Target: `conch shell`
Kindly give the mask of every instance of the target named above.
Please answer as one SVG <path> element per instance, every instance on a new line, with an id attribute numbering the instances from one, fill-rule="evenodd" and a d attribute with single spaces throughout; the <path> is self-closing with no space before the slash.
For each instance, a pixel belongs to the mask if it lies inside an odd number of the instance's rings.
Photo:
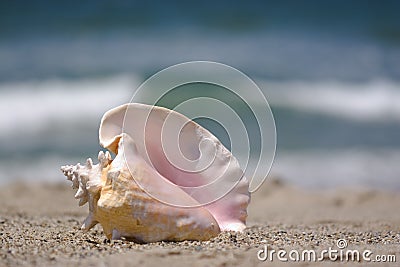
<path id="1" fill-rule="evenodd" d="M 250 199 L 247 180 L 233 155 L 224 147 L 220 141 L 207 130 L 183 115 L 165 108 L 135 103 L 123 105 L 106 112 L 102 119 L 99 131 L 100 144 L 117 155 L 113 160 L 109 152 L 100 151 L 98 157 L 99 163 L 95 165 L 89 157 L 85 165 L 69 165 L 61 167 L 62 172 L 72 183 L 72 187 L 78 190 L 75 196 L 79 201 L 80 206 L 89 203 L 89 214 L 81 228 L 87 231 L 100 222 L 105 234 L 109 239 L 118 239 L 122 237 L 138 242 L 197 240 L 207 240 L 217 235 L 222 231 L 241 231 L 246 227 L 247 209 Z M 178 146 L 170 145 L 179 139 Z"/>

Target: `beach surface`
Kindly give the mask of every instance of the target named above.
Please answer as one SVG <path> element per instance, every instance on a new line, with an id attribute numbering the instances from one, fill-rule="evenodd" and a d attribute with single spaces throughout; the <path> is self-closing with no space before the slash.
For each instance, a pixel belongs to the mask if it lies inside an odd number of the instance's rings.
<path id="1" fill-rule="evenodd" d="M 0 266 L 159 266 L 163 264 L 167 266 L 290 266 L 293 262 L 288 255 L 293 250 L 298 251 L 300 256 L 297 266 L 334 266 L 345 262 L 347 266 L 397 266 L 400 262 L 400 192 L 379 191 L 368 189 L 307 190 L 293 187 L 277 179 L 268 179 L 260 189 L 252 195 L 252 201 L 249 207 L 248 228 L 242 233 L 226 232 L 209 241 L 160 242 L 148 244 L 138 244 L 126 241 L 110 241 L 106 239 L 99 224 L 86 234 L 79 229 L 88 212 L 88 206 L 78 207 L 77 201 L 73 198 L 74 192 L 67 182 L 58 184 L 37 184 L 17 183 L 1 186 L 0 193 L 1 202 L 0 209 Z M 338 254 L 336 261 L 323 251 L 330 248 L 338 250 L 338 240 L 345 241 L 342 251 L 359 250 L 361 257 L 360 261 L 353 261 L 351 255 L 348 262 Z M 265 246 L 268 257 L 271 250 L 285 250 L 287 262 L 278 259 L 276 253 L 263 261 L 258 258 L 265 257 Z M 315 250 L 317 259 L 308 260 L 306 253 L 303 261 L 301 257 L 304 250 Z M 362 252 L 370 249 L 369 262 L 362 258 Z M 376 262 L 377 255 L 388 260 L 397 262 Z"/>

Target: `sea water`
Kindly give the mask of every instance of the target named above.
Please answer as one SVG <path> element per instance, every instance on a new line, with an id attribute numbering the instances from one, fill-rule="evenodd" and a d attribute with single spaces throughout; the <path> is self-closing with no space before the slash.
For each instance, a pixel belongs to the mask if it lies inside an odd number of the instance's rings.
<path id="1" fill-rule="evenodd" d="M 388 1 L 381 5 L 364 3 L 358 6 L 353 3 L 327 1 L 327 5 L 318 5 L 319 1 L 310 1 L 310 5 L 289 6 L 283 3 L 265 4 L 261 2 L 252 4 L 210 3 L 197 6 L 172 2 L 154 6 L 147 4 L 128 4 L 112 5 L 95 1 L 79 6 L 65 3 L 56 5 L 49 1 L 39 3 L 1 4 L 0 26 L 0 183 L 22 180 L 35 181 L 43 180 L 56 182 L 64 179 L 59 169 L 60 165 L 84 162 L 87 157 L 95 157 L 99 149 L 97 131 L 102 114 L 109 109 L 129 101 L 136 89 L 146 78 L 170 65 L 193 60 L 209 60 L 225 63 L 242 71 L 255 81 L 267 98 L 274 114 L 277 130 L 277 151 L 271 174 L 290 182 L 307 188 L 359 186 L 400 190 L 400 46 L 399 19 L 395 10 L 399 10 L 398 2 Z M 218 131 L 214 129 L 216 135 L 225 141 Z"/>

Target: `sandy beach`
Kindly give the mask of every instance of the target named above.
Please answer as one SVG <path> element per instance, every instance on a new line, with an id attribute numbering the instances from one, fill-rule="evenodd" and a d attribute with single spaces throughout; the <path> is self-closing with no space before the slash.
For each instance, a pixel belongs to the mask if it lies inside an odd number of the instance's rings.
<path id="1" fill-rule="evenodd" d="M 362 257 L 359 261 L 344 262 L 349 266 L 398 266 L 400 259 L 400 193 L 379 191 L 364 189 L 348 189 L 329 191 L 310 191 L 292 187 L 277 179 L 269 179 L 252 197 L 252 202 L 249 208 L 248 227 L 243 233 L 226 232 L 209 241 L 160 242 L 148 244 L 138 244 L 126 241 L 109 241 L 105 237 L 100 226 L 85 234 L 79 228 L 87 213 L 87 206 L 79 207 L 73 197 L 74 192 L 67 183 L 34 185 L 21 183 L 2 187 L 0 191 L 2 202 L 0 209 L 0 266 L 74 266 L 78 264 L 84 266 L 159 266 L 163 264 L 170 266 L 287 266 L 294 263 L 286 256 L 289 262 L 280 261 L 276 255 L 263 261 L 257 258 L 265 256 L 263 251 L 284 250 L 288 253 L 293 249 L 301 253 L 305 250 L 316 250 L 316 261 L 299 260 L 298 266 L 332 266 L 342 263 L 339 258 L 334 261 L 326 254 L 320 254 L 325 249 L 338 249 L 337 243 L 340 238 L 348 244 L 343 250 L 370 250 L 373 254 L 367 257 L 374 261 L 376 255 L 395 255 L 397 263 L 367 262 Z"/>
<path id="2" fill-rule="evenodd" d="M 0 1 L 0 266 L 155 266 L 159 267 L 180 266 L 340 266 L 400 266 L 400 1 L 261 1 L 43 1 Z M 123 141 L 118 159 L 128 160 L 129 164 L 118 161 L 105 168 L 106 159 L 101 160 L 103 182 L 107 170 L 107 180 L 129 177 L 117 171 L 127 165 L 131 171 L 162 196 L 180 196 L 171 188 L 158 186 L 160 175 L 181 186 L 205 186 L 206 192 L 189 187 L 186 191 L 194 198 L 208 202 L 209 182 L 215 181 L 220 188 L 210 185 L 214 193 L 226 188 L 242 172 L 251 182 L 251 187 L 259 184 L 256 178 L 269 177 L 251 197 L 246 228 L 243 232 L 224 232 L 207 241 L 160 242 L 141 244 L 126 240 L 109 241 L 99 224 L 86 233 L 80 229 L 89 212 L 88 204 L 79 208 L 76 192 L 60 170 L 60 166 L 85 162 L 90 157 L 97 164 L 99 150 L 115 152 L 113 140 Z M 77 196 L 84 200 L 87 188 L 97 190 L 98 181 L 97 168 L 87 171 L 79 170 L 81 190 Z M 103 222 L 107 229 L 130 233 L 130 205 L 119 205 L 114 214 L 129 214 L 117 218 L 126 229 Z M 148 216 L 135 206 L 136 225 L 169 221 L 164 217 Z M 150 110 L 141 103 L 175 110 L 198 124 L 189 123 L 181 116 L 158 108 Z M 222 226 L 224 214 L 219 205 L 214 215 Z M 242 206 L 244 195 L 236 195 L 233 206 Z M 194 221 L 183 217 L 175 225 L 185 226 Z M 127 113 L 120 105 L 132 103 Z M 119 139 L 120 132 L 129 135 Z"/>

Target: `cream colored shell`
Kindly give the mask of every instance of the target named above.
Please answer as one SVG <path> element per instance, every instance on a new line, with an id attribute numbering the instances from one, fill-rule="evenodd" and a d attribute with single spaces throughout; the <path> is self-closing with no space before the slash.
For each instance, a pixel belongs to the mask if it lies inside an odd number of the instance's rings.
<path id="1" fill-rule="evenodd" d="M 230 230 L 239 231 L 244 229 L 250 197 L 247 181 L 233 156 L 210 132 L 180 114 L 167 109 L 138 104 L 128 104 L 116 108 L 106 113 L 103 117 L 99 132 L 101 144 L 117 155 L 112 161 L 110 153 L 100 151 L 98 158 L 100 164 L 94 165 L 90 158 L 84 166 L 79 164 L 63 166 L 62 171 L 78 190 L 75 197 L 80 199 L 79 206 L 89 202 L 89 214 L 82 226 L 83 230 L 88 230 L 98 223 L 102 225 L 105 235 L 110 239 L 118 239 L 122 237 L 139 242 L 152 242 L 164 240 L 176 241 L 185 240 L 207 240 L 217 235 L 222 230 Z M 206 138 L 213 141 L 217 148 L 214 162 L 210 169 L 196 177 L 206 184 L 213 179 L 213 175 L 220 175 L 220 168 L 227 170 L 230 176 L 226 178 L 231 185 L 229 178 L 240 176 L 240 180 L 229 192 L 221 198 L 205 205 L 198 205 L 203 202 L 204 189 L 201 195 L 196 195 L 188 189 L 182 189 L 174 184 L 188 180 L 163 162 L 164 157 L 159 157 L 159 130 L 168 115 L 191 126 L 183 129 L 186 140 L 184 149 L 190 151 Z M 188 207 L 178 207 L 166 204 L 150 196 L 147 192 L 154 192 L 163 199 L 170 199 L 178 203 L 186 203 Z M 130 111 L 135 120 L 134 128 L 123 132 L 123 119 Z M 150 125 L 153 129 L 144 133 L 152 136 L 141 136 L 146 125 Z M 161 165 L 155 167 L 149 159 L 156 159 Z M 155 113 L 149 117 L 148 112 L 155 109 Z M 223 180 L 218 186 L 225 186 Z M 147 144 L 151 149 L 146 151 Z"/>

